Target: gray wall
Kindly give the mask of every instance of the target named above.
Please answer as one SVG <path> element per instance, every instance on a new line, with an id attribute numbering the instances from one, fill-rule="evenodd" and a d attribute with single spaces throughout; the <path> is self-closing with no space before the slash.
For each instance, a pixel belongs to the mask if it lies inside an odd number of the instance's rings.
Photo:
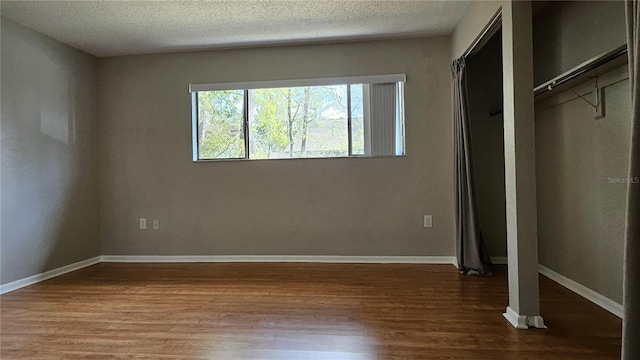
<path id="1" fill-rule="evenodd" d="M 102 244 L 104 254 L 148 255 L 233 254 L 256 255 L 454 255 L 453 218 L 451 95 L 449 68 L 450 37 L 438 38 L 182 53 L 106 58 L 98 61 L 99 94 Z M 406 157 L 394 158 L 236 161 L 192 163 L 189 83 L 243 81 L 378 74 L 406 72 Z M 161 230 L 137 230 L 138 217 L 159 218 Z M 423 228 L 422 214 L 433 214 L 434 228 Z"/>
<path id="2" fill-rule="evenodd" d="M 502 82 L 502 55 L 501 32 L 498 32 L 483 46 L 481 50 L 467 60 L 470 124 L 475 177 L 475 183 L 479 222 L 483 237 L 491 257 L 506 257 L 506 228 L 504 148 L 503 117 L 502 112 L 491 117 L 491 112 L 502 108 L 503 99 Z"/>
<path id="3" fill-rule="evenodd" d="M 626 178 L 630 140 L 630 101 L 628 79 L 605 88 L 606 108 L 607 113 L 604 119 L 594 120 L 591 106 L 579 98 L 564 103 L 553 98 L 537 105 L 536 122 L 539 251 L 541 264 L 618 302 L 622 303 L 622 281 L 626 183 L 618 182 L 617 178 Z"/>
<path id="4" fill-rule="evenodd" d="M 623 238 L 626 185 L 609 182 L 608 178 L 623 177 L 627 174 L 630 129 L 629 92 L 628 80 L 605 87 L 607 116 L 601 120 L 594 120 L 591 106 L 567 92 L 559 94 L 536 105 L 536 169 L 537 173 L 539 252 L 541 264 L 618 302 L 622 302 Z M 574 3 L 551 3 L 539 13 L 535 20 L 534 62 L 536 70 L 536 83 L 541 83 L 600 53 L 624 44 L 624 11 L 621 2 L 578 2 Z M 613 76 L 610 72 L 601 77 L 601 84 Z M 624 66 L 616 72 L 625 71 Z"/>
<path id="5" fill-rule="evenodd" d="M 1 283 L 6 283 L 99 255 L 100 251 L 99 230 L 96 92 L 96 62 L 93 57 L 23 27 L 5 18 L 1 18 L 1 197 Z"/>
<path id="6" fill-rule="evenodd" d="M 550 1 L 537 14 L 534 19 L 534 84 L 539 85 L 589 59 L 626 43 L 624 1 Z"/>

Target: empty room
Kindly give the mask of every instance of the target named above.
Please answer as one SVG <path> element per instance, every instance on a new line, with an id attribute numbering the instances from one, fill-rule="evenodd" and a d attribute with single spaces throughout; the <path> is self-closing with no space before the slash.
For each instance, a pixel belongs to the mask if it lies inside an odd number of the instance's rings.
<path id="1" fill-rule="evenodd" d="M 0 1 L 0 359 L 153 359 L 374 360 L 449 359 L 640 360 L 640 112 L 639 61 L 640 7 L 636 1 L 244 1 Z"/>

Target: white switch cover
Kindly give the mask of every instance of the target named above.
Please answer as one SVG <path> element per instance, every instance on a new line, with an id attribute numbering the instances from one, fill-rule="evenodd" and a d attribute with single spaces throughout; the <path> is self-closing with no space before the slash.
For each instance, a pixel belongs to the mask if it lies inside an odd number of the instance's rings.
<path id="1" fill-rule="evenodd" d="M 431 228 L 433 226 L 432 221 L 432 215 L 424 215 L 424 227 L 427 228 Z"/>
<path id="2" fill-rule="evenodd" d="M 146 218 L 140 218 L 139 221 L 139 229 L 145 230 L 147 229 L 147 225 Z"/>
<path id="3" fill-rule="evenodd" d="M 159 228 L 159 220 L 157 219 L 153 219 L 153 228 L 154 230 L 158 230 Z"/>

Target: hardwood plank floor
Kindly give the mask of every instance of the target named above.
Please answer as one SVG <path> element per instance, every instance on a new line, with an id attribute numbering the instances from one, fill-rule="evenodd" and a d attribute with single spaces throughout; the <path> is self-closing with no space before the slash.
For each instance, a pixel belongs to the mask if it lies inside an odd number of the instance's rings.
<path id="1" fill-rule="evenodd" d="M 0 358 L 5 359 L 239 359 L 364 360 L 427 359 L 620 359 L 622 320 L 546 278 L 541 276 L 541 302 L 542 312 L 549 330 L 514 330 L 501 315 L 508 302 L 505 267 L 497 266 L 493 277 L 473 277 L 461 275 L 450 265 L 357 264 L 132 264 L 102 263 L 0 296 Z"/>

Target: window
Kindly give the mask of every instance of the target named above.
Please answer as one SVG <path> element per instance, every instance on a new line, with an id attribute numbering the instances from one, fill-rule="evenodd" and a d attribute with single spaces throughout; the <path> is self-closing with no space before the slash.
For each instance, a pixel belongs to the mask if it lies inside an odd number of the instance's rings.
<path id="1" fill-rule="evenodd" d="M 404 75 L 383 75 L 363 77 L 218 84 L 191 84 L 193 123 L 193 160 L 300 158 L 355 157 L 396 156 L 404 155 L 404 110 L 403 95 Z"/>

